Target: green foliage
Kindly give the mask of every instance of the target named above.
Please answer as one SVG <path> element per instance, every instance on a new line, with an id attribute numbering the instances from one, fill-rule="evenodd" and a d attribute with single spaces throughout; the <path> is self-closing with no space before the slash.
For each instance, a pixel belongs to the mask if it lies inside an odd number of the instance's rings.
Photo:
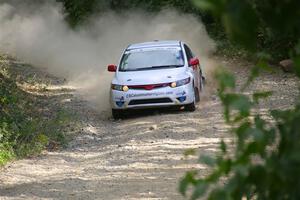
<path id="1" fill-rule="evenodd" d="M 193 12 L 195 13 L 199 11 L 195 8 L 190 1 L 174 0 L 125 0 L 127 1 L 121 0 L 57 0 L 58 2 L 62 2 L 66 11 L 68 20 L 73 27 L 84 22 L 90 17 L 96 14 L 98 15 L 102 13 L 107 11 L 111 11 L 111 10 L 120 12 L 125 11 L 129 9 L 141 9 L 145 10 L 149 12 L 156 12 L 162 9 L 167 8 L 176 8 L 184 12 Z"/>
<path id="2" fill-rule="evenodd" d="M 36 155 L 46 148 L 50 142 L 54 142 L 60 145 L 64 145 L 66 141 L 62 130 L 68 119 L 69 119 L 65 112 L 58 112 L 52 119 L 48 120 L 43 119 L 38 111 L 38 107 L 35 105 L 37 100 L 23 91 L 19 89 L 15 82 L 7 75 L 9 74 L 4 75 L 5 69 L 0 72 L 0 166 L 5 164 L 8 161 L 12 159 L 32 155 Z"/>
<path id="3" fill-rule="evenodd" d="M 300 21 L 299 4 L 298 0 L 290 0 L 286 1 L 276 0 L 247 0 L 243 1 L 237 0 L 187 0 L 185 1 L 179 0 L 89 0 L 55 0 L 62 3 L 64 7 L 68 22 L 74 27 L 84 23 L 92 16 L 101 14 L 108 11 L 115 11 L 119 13 L 130 10 L 133 12 L 137 9 L 141 9 L 150 12 L 157 12 L 167 8 L 177 9 L 182 12 L 194 14 L 201 17 L 209 33 L 217 42 L 219 50 L 223 53 L 231 55 L 232 54 L 239 56 L 249 57 L 244 48 L 252 52 L 261 51 L 269 54 L 273 60 L 277 60 L 289 57 L 289 50 L 294 48 L 300 35 Z M 231 42 L 227 42 L 229 37 Z M 212 15 L 216 16 L 215 20 Z M 198 6 L 196 8 L 193 3 Z M 199 6 L 201 10 L 197 9 Z"/>
<path id="4" fill-rule="evenodd" d="M 231 131 L 237 139 L 233 139 L 234 152 L 228 151 L 227 143 L 221 142 L 220 146 L 220 150 L 216 157 L 202 156 L 200 161 L 212 167 L 213 171 L 207 176 L 203 178 L 198 178 L 196 171 L 190 172 L 182 179 L 180 186 L 180 191 L 184 196 L 189 185 L 193 185 L 194 189 L 191 199 L 196 199 L 204 195 L 208 195 L 208 199 L 241 199 L 244 197 L 248 199 L 300 199 L 300 180 L 294 176 L 300 174 L 300 102 L 292 109 L 283 111 L 277 110 L 270 111 L 274 122 L 267 121 L 259 114 L 252 111 L 260 101 L 266 98 L 272 93 L 268 92 L 262 92 L 254 93 L 250 96 L 235 92 L 235 84 L 234 77 L 227 72 L 219 72 L 217 75 L 219 82 L 219 96 L 224 106 L 224 114 L 226 122 L 232 127 Z M 221 183 L 222 177 L 226 177 L 225 183 Z"/>
<path id="5" fill-rule="evenodd" d="M 3 148 L 1 148 L 0 153 L 0 166 L 2 166 L 10 160 L 14 158 L 14 155 L 12 155 L 11 150 L 7 150 Z"/>
<path id="6" fill-rule="evenodd" d="M 195 4 L 200 7 L 213 11 L 216 16 L 220 17 L 224 25 L 226 31 L 229 36 L 229 38 L 235 42 L 239 43 L 251 49 L 255 49 L 255 42 L 256 38 L 257 26 L 258 21 L 255 15 L 255 13 L 248 1 L 241 1 L 237 0 L 223 1 L 217 0 L 211 1 L 207 0 L 201 1 L 194 0 Z"/>
<path id="7" fill-rule="evenodd" d="M 98 13 L 105 10 L 109 7 L 110 1 L 102 0 L 57 0 L 58 2 L 62 2 L 64 6 L 66 14 L 67 14 L 67 19 L 71 25 L 72 26 L 77 26 L 75 25 L 81 24 L 85 21 L 91 16 L 96 13 Z"/>
<path id="8" fill-rule="evenodd" d="M 300 36 L 300 21 L 298 20 L 300 17 L 299 0 L 293 0 L 284 1 L 278 0 L 247 0 L 243 1 L 235 0 L 193 0 L 196 6 L 203 10 L 212 12 L 217 19 L 221 21 L 230 40 L 236 44 L 242 45 L 245 48 L 252 51 L 264 51 L 271 55 L 273 59 L 280 59 L 288 57 L 291 50 L 295 48 Z"/>
<path id="9" fill-rule="evenodd" d="M 269 112 L 272 119 L 265 119 L 261 114 L 254 111 L 259 102 L 273 94 L 269 91 L 261 91 L 248 95 L 242 93 L 258 75 L 261 69 L 266 69 L 267 65 L 264 60 L 268 57 L 254 49 L 252 43 L 256 43 L 256 38 L 252 37 L 251 26 L 239 26 L 243 23 L 258 22 L 260 26 L 268 27 L 269 31 L 276 34 L 281 32 L 285 42 L 289 42 L 286 36 L 292 36 L 295 41 L 299 41 L 299 18 L 292 18 L 299 15 L 299 9 L 294 0 L 284 1 L 255 1 L 215 0 L 211 1 L 205 0 L 195 0 L 196 5 L 202 8 L 212 10 L 217 17 L 221 17 L 224 25 L 230 38 L 246 48 L 251 50 L 261 59 L 252 70 L 246 83 L 237 92 L 235 78 L 231 73 L 222 71 L 217 73 L 216 77 L 219 83 L 218 95 L 224 107 L 224 114 L 225 122 L 232 127 L 230 131 L 234 136 L 231 144 L 226 144 L 223 140 L 220 144 L 219 151 L 216 156 L 201 156 L 200 161 L 211 168 L 210 174 L 204 177 L 199 177 L 196 171 L 188 172 L 181 181 L 179 190 L 185 197 L 188 186 L 193 186 L 193 192 L 189 198 L 196 199 L 204 196 L 209 200 L 226 199 L 266 199 L 275 200 L 300 198 L 300 181 L 297 177 L 300 173 L 300 101 L 296 103 L 294 107 L 288 110 L 273 110 Z M 283 46 L 279 47 L 288 53 L 294 61 L 296 75 L 300 78 L 300 42 L 287 47 Z M 289 15 L 287 17 L 281 16 L 282 12 Z M 251 9 L 255 12 L 248 12 L 244 10 Z M 232 10 L 233 6 L 240 11 Z M 270 9 L 272 5 L 275 9 Z M 246 12 L 241 14 L 241 10 Z"/>

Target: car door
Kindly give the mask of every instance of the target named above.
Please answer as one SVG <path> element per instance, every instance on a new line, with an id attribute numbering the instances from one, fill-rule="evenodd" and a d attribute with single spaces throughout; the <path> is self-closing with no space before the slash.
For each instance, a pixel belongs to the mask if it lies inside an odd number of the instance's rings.
<path id="1" fill-rule="evenodd" d="M 198 65 L 193 65 L 192 67 L 189 63 L 189 67 L 191 68 L 191 72 L 193 73 L 194 81 L 194 86 L 197 88 L 199 93 L 200 93 L 201 88 L 200 86 L 201 82 L 199 81 L 201 81 L 200 74 L 200 66 Z M 195 57 L 190 48 L 185 44 L 184 43 L 184 47 L 186 54 L 188 62 L 193 58 Z"/>

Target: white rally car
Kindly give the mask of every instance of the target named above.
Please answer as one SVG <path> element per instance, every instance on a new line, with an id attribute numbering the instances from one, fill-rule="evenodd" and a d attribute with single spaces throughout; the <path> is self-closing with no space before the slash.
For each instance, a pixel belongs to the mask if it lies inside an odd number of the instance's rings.
<path id="1" fill-rule="evenodd" d="M 112 108 L 112 113 L 114 118 L 121 118 L 125 110 L 131 109 L 160 107 L 179 106 L 184 106 L 187 111 L 194 111 L 196 108 L 195 104 L 200 100 L 200 93 L 203 87 L 203 81 L 202 70 L 200 66 L 199 59 L 195 57 L 189 47 L 184 43 L 180 41 L 155 41 L 129 45 L 122 55 L 119 65 L 108 65 L 108 71 L 116 73 L 111 85 L 111 95 L 110 99 Z"/>

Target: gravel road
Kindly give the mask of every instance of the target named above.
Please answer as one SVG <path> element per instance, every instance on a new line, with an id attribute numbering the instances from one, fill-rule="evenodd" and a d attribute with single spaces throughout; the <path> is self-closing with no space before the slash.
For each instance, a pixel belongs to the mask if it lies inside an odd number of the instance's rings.
<path id="1" fill-rule="evenodd" d="M 51 152 L 44 152 L 41 156 L 12 162 L 0 170 L 0 199 L 6 200 L 11 199 L 126 199 L 132 200 L 137 199 L 183 199 L 177 190 L 179 180 L 187 170 L 198 169 L 204 176 L 208 171 L 207 167 L 196 163 L 196 157 L 184 158 L 183 153 L 186 149 L 195 148 L 199 154 L 214 153 L 221 138 L 230 140 L 231 136 L 227 132 L 227 128 L 223 121 L 222 108 L 218 99 L 214 94 L 214 89 L 210 88 L 209 94 L 199 103 L 197 111 L 192 113 L 180 111 L 156 111 L 136 113 L 130 115 L 127 119 L 115 121 L 104 115 L 97 112 L 87 105 L 85 101 L 74 95 L 68 95 L 68 99 L 61 99 L 61 105 L 78 114 L 81 124 L 73 139 L 65 149 Z M 264 102 L 257 110 L 264 113 L 273 108 L 289 108 L 297 97 L 299 83 L 293 74 L 286 74 L 277 69 L 273 72 L 263 73 L 248 92 L 256 89 L 273 90 L 274 94 L 270 100 Z M 251 64 L 243 61 L 223 59 L 220 61 L 237 75 L 239 84 L 245 80 Z"/>

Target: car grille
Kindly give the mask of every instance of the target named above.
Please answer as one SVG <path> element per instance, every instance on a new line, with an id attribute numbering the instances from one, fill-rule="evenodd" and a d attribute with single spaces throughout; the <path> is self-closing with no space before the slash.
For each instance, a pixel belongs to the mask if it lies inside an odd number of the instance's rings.
<path id="1" fill-rule="evenodd" d="M 169 98 L 158 98 L 156 99 L 147 99 L 131 100 L 129 103 L 129 105 L 136 105 L 151 104 L 167 103 L 172 103 L 173 101 Z"/>
<path id="2" fill-rule="evenodd" d="M 127 86 L 130 88 L 128 89 L 143 90 L 150 90 L 160 88 L 167 87 L 171 84 L 167 83 L 163 83 L 161 84 L 145 85 L 133 85 L 129 86 L 131 85 Z"/>

